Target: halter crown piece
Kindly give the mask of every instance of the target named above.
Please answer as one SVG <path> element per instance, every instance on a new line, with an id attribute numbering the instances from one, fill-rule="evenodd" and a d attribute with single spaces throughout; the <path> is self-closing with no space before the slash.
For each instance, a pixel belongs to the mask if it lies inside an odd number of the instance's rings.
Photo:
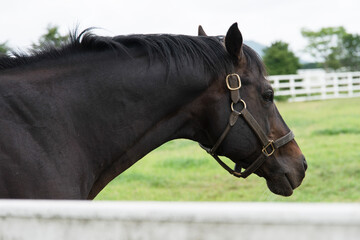
<path id="1" fill-rule="evenodd" d="M 256 171 L 265 161 L 268 157 L 272 156 L 277 149 L 283 146 L 289 142 L 294 139 L 294 135 L 292 131 L 274 141 L 269 139 L 268 138 L 258 123 L 252 115 L 247 109 L 245 101 L 240 97 L 241 80 L 239 75 L 234 73 L 227 75 L 225 80 L 227 88 L 230 90 L 231 103 L 230 107 L 231 109 L 231 113 L 229 119 L 228 124 L 225 129 L 216 142 L 212 148 L 205 147 L 203 144 L 198 144 L 217 161 L 223 168 L 236 177 L 240 178 L 245 178 Z M 240 116 L 242 116 L 259 139 L 262 144 L 262 152 L 256 160 L 248 167 L 242 172 L 238 172 L 232 169 L 223 162 L 216 153 L 216 151 L 224 140 L 231 129 L 235 124 Z M 238 111 L 234 108 L 238 104 L 242 104 L 242 110 Z"/>

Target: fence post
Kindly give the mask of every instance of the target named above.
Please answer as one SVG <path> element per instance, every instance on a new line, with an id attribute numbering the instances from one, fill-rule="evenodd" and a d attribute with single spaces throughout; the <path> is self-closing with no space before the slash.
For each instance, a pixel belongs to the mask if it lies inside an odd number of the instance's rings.
<path id="1" fill-rule="evenodd" d="M 311 73 L 309 72 L 307 72 L 304 74 L 303 87 L 305 90 L 306 94 L 306 98 L 305 98 L 306 100 L 310 99 L 310 95 L 311 87 L 310 87 L 312 76 L 311 78 Z"/>
<path id="2" fill-rule="evenodd" d="M 319 74 L 320 79 L 320 83 L 321 85 L 320 84 L 321 98 L 323 100 L 325 100 L 327 96 L 326 95 L 326 73 L 322 73 L 321 75 Z"/>
<path id="3" fill-rule="evenodd" d="M 295 80 L 294 75 L 291 75 L 289 78 L 290 92 L 292 100 L 293 101 L 295 101 L 296 96 L 295 87 Z"/>
<path id="4" fill-rule="evenodd" d="M 353 74 L 350 72 L 349 71 L 347 75 L 348 89 L 348 96 L 351 97 L 353 96 Z"/>
<path id="5" fill-rule="evenodd" d="M 333 76 L 334 76 L 333 80 L 334 94 L 335 98 L 339 98 L 339 82 L 338 75 L 334 73 Z"/>

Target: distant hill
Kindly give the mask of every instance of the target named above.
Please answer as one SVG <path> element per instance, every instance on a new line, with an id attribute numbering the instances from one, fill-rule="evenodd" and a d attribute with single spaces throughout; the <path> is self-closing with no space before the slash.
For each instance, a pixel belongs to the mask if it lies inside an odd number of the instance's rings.
<path id="1" fill-rule="evenodd" d="M 250 40 L 251 41 L 244 41 L 244 43 L 253 49 L 262 57 L 264 53 L 263 52 L 263 51 L 267 46 L 264 45 L 254 41 Z"/>

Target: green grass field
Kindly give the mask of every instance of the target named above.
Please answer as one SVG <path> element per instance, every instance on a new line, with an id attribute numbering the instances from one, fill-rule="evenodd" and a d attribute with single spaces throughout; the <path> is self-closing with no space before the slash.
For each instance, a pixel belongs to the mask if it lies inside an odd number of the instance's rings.
<path id="1" fill-rule="evenodd" d="M 307 159 L 309 167 L 303 183 L 294 193 L 291 197 L 283 197 L 275 195 L 268 190 L 265 180 L 254 175 L 246 179 L 238 179 L 230 175 L 224 170 L 194 142 L 183 140 L 178 140 L 167 143 L 152 152 L 114 180 L 97 196 L 96 200 L 152 200 L 175 201 L 290 201 L 313 202 L 360 202 L 360 98 L 347 99 L 294 103 L 276 103 L 283 117 L 296 136 L 297 141 Z"/>

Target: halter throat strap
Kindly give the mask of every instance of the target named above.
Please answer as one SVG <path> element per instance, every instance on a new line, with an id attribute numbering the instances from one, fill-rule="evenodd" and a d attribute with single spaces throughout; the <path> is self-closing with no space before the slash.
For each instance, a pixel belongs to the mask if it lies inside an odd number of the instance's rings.
<path id="1" fill-rule="evenodd" d="M 234 73 L 227 75 L 226 80 L 225 78 L 227 87 L 230 91 L 231 103 L 231 112 L 228 123 L 225 129 L 216 142 L 212 148 L 205 147 L 201 143 L 200 146 L 214 158 L 223 168 L 236 177 L 246 178 L 253 173 L 264 163 L 266 159 L 274 154 L 275 150 L 285 145 L 289 142 L 294 139 L 294 135 L 292 131 L 274 141 L 269 139 L 253 116 L 247 109 L 245 101 L 240 97 L 241 80 L 239 75 Z M 231 129 L 236 123 L 239 117 L 241 115 L 262 143 L 262 152 L 255 161 L 242 172 L 238 172 L 232 169 L 223 162 L 216 153 L 217 150 L 220 146 L 228 134 Z M 242 104 L 242 109 L 239 111 L 235 109 L 235 105 Z"/>

